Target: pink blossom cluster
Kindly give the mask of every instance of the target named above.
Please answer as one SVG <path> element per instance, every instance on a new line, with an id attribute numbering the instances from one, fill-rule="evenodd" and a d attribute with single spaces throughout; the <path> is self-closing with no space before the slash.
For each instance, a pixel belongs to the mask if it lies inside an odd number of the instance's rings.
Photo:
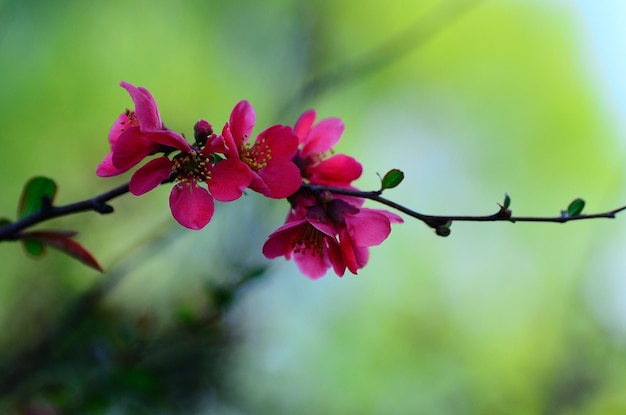
<path id="1" fill-rule="evenodd" d="M 313 279 L 321 277 L 331 268 L 341 277 L 346 269 L 355 274 L 368 261 L 369 247 L 382 243 L 391 231 L 390 224 L 402 222 L 401 218 L 389 212 L 362 207 L 363 199 L 332 194 L 332 188 L 357 189 L 351 185 L 362 173 L 362 165 L 350 156 L 332 153 L 332 147 L 339 141 L 344 129 L 343 121 L 336 118 L 324 119 L 315 124 L 316 114 L 312 109 L 304 113 L 293 128 L 285 125 L 273 125 L 260 132 L 254 141 L 249 139 L 257 118 L 251 104 L 244 100 L 236 105 L 220 134 L 215 133 L 211 125 L 203 119 L 194 125 L 195 142 L 191 144 L 180 134 L 167 128 L 162 120 L 155 100 L 147 89 L 122 82 L 121 86 L 128 91 L 135 106 L 135 110 L 127 110 L 117 118 L 108 136 L 111 150 L 97 168 L 97 175 L 103 177 L 115 176 L 126 172 L 143 162 L 148 156 L 154 156 L 132 174 L 128 190 L 139 197 L 165 182 L 174 183 L 168 201 L 174 219 L 189 229 L 200 230 L 209 223 L 214 213 L 214 201 L 227 202 L 239 199 L 248 188 L 271 198 L 289 200 L 290 208 L 285 224 L 270 235 L 263 248 L 264 255 L 269 258 L 282 256 L 293 259 L 303 274 Z"/>

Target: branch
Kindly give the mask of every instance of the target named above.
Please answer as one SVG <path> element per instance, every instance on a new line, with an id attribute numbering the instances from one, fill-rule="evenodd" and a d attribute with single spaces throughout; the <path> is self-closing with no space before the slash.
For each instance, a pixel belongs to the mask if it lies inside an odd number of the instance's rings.
<path id="1" fill-rule="evenodd" d="M 129 192 L 129 182 L 89 199 L 61 206 L 43 205 L 41 209 L 36 212 L 21 219 L 4 226 L 0 227 L 0 241 L 14 240 L 19 239 L 21 231 L 42 222 L 55 218 L 81 212 L 90 211 L 95 211 L 102 214 L 108 214 L 114 211 L 113 207 L 106 203 L 115 198 Z"/>
<path id="2" fill-rule="evenodd" d="M 415 21 L 412 25 L 401 32 L 353 59 L 321 73 L 315 74 L 307 81 L 303 85 L 291 99 L 287 101 L 279 112 L 278 120 L 284 118 L 292 108 L 298 108 L 303 102 L 311 100 L 338 85 L 344 86 L 351 82 L 358 81 L 395 62 L 422 46 L 435 37 L 449 26 L 471 11 L 482 2 L 482 0 L 442 1 Z M 314 61 L 319 61 L 321 57 L 315 56 L 309 58 Z"/>
<path id="3" fill-rule="evenodd" d="M 512 212 L 507 207 L 501 206 L 499 210 L 493 214 L 473 216 L 474 215 L 433 215 L 425 214 L 415 211 L 381 196 L 383 190 L 373 191 L 363 191 L 351 189 L 329 187 L 317 185 L 305 184 L 302 187 L 311 191 L 316 194 L 325 191 L 335 194 L 356 197 L 375 201 L 419 220 L 439 232 L 442 227 L 448 228 L 453 221 L 479 222 L 493 222 L 504 221 L 513 223 L 518 222 L 535 222 L 564 223 L 572 221 L 605 218 L 610 219 L 614 219 L 618 213 L 626 210 L 626 205 L 616 209 L 601 213 L 591 214 L 587 214 L 567 215 L 565 211 L 561 216 L 542 217 L 544 216 L 512 216 Z"/>

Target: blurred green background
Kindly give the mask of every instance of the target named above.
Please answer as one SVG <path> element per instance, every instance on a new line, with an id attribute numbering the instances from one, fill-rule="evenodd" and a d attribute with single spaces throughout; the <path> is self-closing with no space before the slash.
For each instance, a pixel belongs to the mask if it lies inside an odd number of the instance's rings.
<path id="1" fill-rule="evenodd" d="M 219 205 L 213 222 L 199 233 L 180 229 L 169 214 L 166 186 L 139 198 L 127 195 L 114 201 L 115 215 L 87 213 L 55 220 L 39 227 L 75 229 L 107 271 L 99 274 L 55 251 L 35 262 L 25 257 L 19 244 L 0 243 L 0 394 L 0 412 L 11 414 L 95 413 L 99 414 L 626 414 L 626 262 L 626 218 L 566 224 L 454 223 L 451 237 L 441 238 L 419 222 L 406 218 L 383 245 L 372 249 L 370 262 L 359 274 L 308 281 L 291 262 L 265 260 L 259 251 L 267 235 L 282 223 L 288 205 L 249 194 L 235 203 Z M 191 136 L 194 122 L 203 117 L 220 129 L 237 101 L 248 98 L 257 110 L 257 132 L 274 122 L 292 124 L 301 112 L 314 106 L 321 117 L 342 117 L 347 129 L 336 151 L 352 154 L 365 165 L 359 187 L 373 190 L 378 184 L 376 173 L 399 167 L 407 179 L 386 196 L 421 212 L 440 214 L 485 214 L 494 212 L 507 191 L 515 214 L 555 216 L 575 197 L 585 197 L 588 212 L 608 211 L 625 203 L 622 87 L 624 32 L 614 31 L 625 12 L 620 2 L 555 1 L 328 1 L 101 1 L 0 1 L 0 122 L 2 132 L 0 216 L 14 217 L 22 184 L 35 174 L 52 177 L 60 184 L 59 204 L 94 196 L 130 178 L 96 178 L 94 169 L 108 150 L 107 132 L 118 114 L 133 103 L 118 83 L 124 80 L 150 89 L 168 127 Z"/>

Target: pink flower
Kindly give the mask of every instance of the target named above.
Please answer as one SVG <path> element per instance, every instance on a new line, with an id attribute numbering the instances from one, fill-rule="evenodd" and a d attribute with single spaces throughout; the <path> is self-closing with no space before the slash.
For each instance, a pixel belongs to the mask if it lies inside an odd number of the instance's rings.
<path id="1" fill-rule="evenodd" d="M 298 139 L 290 127 L 281 125 L 274 125 L 260 133 L 254 143 L 247 142 L 255 123 L 255 113 L 249 101 L 241 101 L 236 105 L 231 114 L 229 123 L 225 125 L 222 133 L 228 147 L 227 158 L 238 158 L 248 166 L 252 175 L 251 189 L 271 198 L 285 198 L 295 193 L 299 188 L 302 182 L 299 169 L 292 161 L 298 146 Z"/>
<path id="2" fill-rule="evenodd" d="M 312 196 L 301 195 L 294 200 L 296 204 L 292 210 L 290 220 L 270 235 L 263 248 L 264 255 L 269 258 L 284 256 L 288 259 L 293 258 L 302 273 L 312 279 L 323 277 L 331 265 L 338 276 L 342 276 L 346 268 L 354 274 L 366 264 L 369 256 L 369 247 L 382 243 L 388 236 L 391 230 L 390 224 L 402 222 L 401 218 L 394 214 L 385 211 L 357 207 L 339 199 L 334 199 L 327 202 L 319 202 Z M 306 212 L 305 216 L 297 218 L 299 212 Z"/>
<path id="3" fill-rule="evenodd" d="M 148 90 L 123 82 L 120 85 L 128 91 L 135 105 L 135 111 L 128 110 L 118 117 L 109 134 L 111 150 L 97 168 L 97 175 L 107 177 L 124 173 L 142 161 L 145 157 L 158 153 L 170 154 L 174 151 L 180 151 L 171 158 L 165 155 L 150 160 L 132 175 L 129 186 L 130 192 L 138 196 L 148 192 L 167 180 L 173 181 L 174 185 L 169 198 L 170 207 L 173 217 L 182 225 L 191 229 L 200 229 L 208 224 L 214 213 L 214 199 L 226 202 L 239 198 L 250 184 L 251 176 L 248 167 L 238 159 L 224 159 L 220 156 L 228 151 L 223 137 L 213 134 L 210 124 L 203 120 L 199 121 L 194 128 L 196 137 L 196 146 L 190 146 L 182 135 L 165 128 L 154 99 Z M 204 181 L 207 188 L 201 186 Z"/>
<path id="4" fill-rule="evenodd" d="M 299 140 L 299 150 L 295 160 L 305 181 L 309 183 L 335 187 L 352 188 L 351 182 L 359 178 L 362 172 L 362 165 L 352 157 L 342 154 L 328 156 L 332 148 L 339 141 L 344 130 L 344 123 L 339 118 L 326 118 L 314 125 L 317 113 L 313 110 L 304 112 L 295 125 L 295 132 Z"/>
<path id="5" fill-rule="evenodd" d="M 211 135 L 203 149 L 192 148 L 186 143 L 177 147 L 180 152 L 170 160 L 166 155 L 152 160 L 137 170 L 133 175 L 130 181 L 130 192 L 138 196 L 143 194 L 155 188 L 166 179 L 173 179 L 175 183 L 169 198 L 171 212 L 174 218 L 182 225 L 190 229 L 199 230 L 208 224 L 214 213 L 214 199 L 224 202 L 236 200 L 241 196 L 250 183 L 250 174 L 246 165 L 237 159 L 217 160 L 214 153 L 224 153 L 226 150 L 222 136 Z M 208 190 L 200 186 L 202 182 L 206 183 Z"/>
<path id="6" fill-rule="evenodd" d="M 125 172 L 135 166 L 147 156 L 169 148 L 189 147 L 184 138 L 179 134 L 171 130 L 166 129 L 162 121 L 155 101 L 149 91 L 144 88 L 135 86 L 125 82 L 119 84 L 128 91 L 135 105 L 135 111 L 127 110 L 120 115 L 110 130 L 109 139 L 111 150 L 97 168 L 97 175 L 103 177 L 114 176 Z"/>

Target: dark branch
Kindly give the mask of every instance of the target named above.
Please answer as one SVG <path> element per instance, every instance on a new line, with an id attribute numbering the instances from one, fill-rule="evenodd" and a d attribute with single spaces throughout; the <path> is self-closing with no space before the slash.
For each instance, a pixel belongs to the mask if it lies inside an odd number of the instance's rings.
<path id="1" fill-rule="evenodd" d="M 382 191 L 363 191 L 306 184 L 302 186 L 314 192 L 328 191 L 334 194 L 350 196 L 373 200 L 421 221 L 433 229 L 437 229 L 450 223 L 455 221 L 478 222 L 494 222 L 498 221 L 515 222 L 535 222 L 564 223 L 572 221 L 603 218 L 614 219 L 618 213 L 626 210 L 626 206 L 621 207 L 607 212 L 592 214 L 582 214 L 574 216 L 566 216 L 568 215 L 546 217 L 536 216 L 512 216 L 511 211 L 503 207 L 493 214 L 473 216 L 471 215 L 432 215 L 420 213 L 385 198 L 381 197 Z"/>
<path id="2" fill-rule="evenodd" d="M 13 223 L 0 227 L 0 241 L 13 240 L 19 239 L 20 235 L 22 231 L 39 223 L 55 218 L 81 212 L 94 211 L 103 214 L 113 213 L 113 207 L 106 203 L 117 197 L 129 192 L 129 182 L 108 191 L 89 199 L 61 206 L 54 206 L 44 203 L 40 210 Z"/>

